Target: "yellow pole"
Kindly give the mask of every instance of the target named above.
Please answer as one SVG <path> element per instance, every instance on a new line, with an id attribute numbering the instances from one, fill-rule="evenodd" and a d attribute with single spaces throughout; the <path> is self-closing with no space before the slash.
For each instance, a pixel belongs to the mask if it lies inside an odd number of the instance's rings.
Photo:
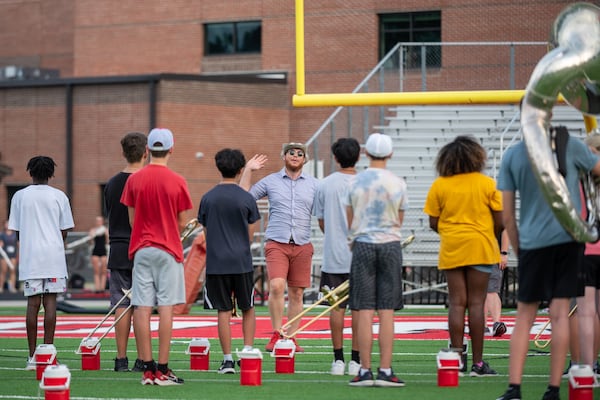
<path id="1" fill-rule="evenodd" d="M 304 61 L 305 57 L 304 50 L 304 5 L 303 0 L 295 0 L 295 15 L 296 37 L 296 95 L 305 95 L 305 66 Z"/>
<path id="2" fill-rule="evenodd" d="M 340 93 L 293 95 L 293 106 L 298 107 L 358 106 L 391 105 L 444 104 L 504 104 L 513 103 L 517 104 L 526 92 L 523 90 L 497 90 L 493 91 L 476 91 L 400 92 L 360 93 Z"/>

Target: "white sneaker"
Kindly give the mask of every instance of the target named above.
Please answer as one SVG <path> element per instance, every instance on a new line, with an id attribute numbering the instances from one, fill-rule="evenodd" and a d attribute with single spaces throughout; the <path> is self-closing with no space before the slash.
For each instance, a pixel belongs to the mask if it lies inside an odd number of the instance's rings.
<path id="1" fill-rule="evenodd" d="M 351 360 L 348 365 L 348 375 L 351 376 L 356 376 L 359 374 L 360 370 L 360 364 L 352 360 Z"/>
<path id="2" fill-rule="evenodd" d="M 344 375 L 345 371 L 345 365 L 344 361 L 340 360 L 336 360 L 332 363 L 331 370 L 331 375 Z"/>
<path id="3" fill-rule="evenodd" d="M 28 357 L 26 365 L 25 370 L 29 371 L 36 370 L 37 368 L 36 364 L 33 357 Z"/>

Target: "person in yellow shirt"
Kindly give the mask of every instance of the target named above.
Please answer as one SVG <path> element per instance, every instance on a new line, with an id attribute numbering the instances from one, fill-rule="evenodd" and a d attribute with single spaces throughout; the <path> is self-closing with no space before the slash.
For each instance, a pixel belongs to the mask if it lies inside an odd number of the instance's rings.
<path id="1" fill-rule="evenodd" d="M 483 350 L 485 319 L 484 308 L 490 272 L 500 261 L 500 250 L 496 239 L 503 229 L 501 216 L 502 208 L 501 193 L 497 190 L 495 181 L 482 173 L 487 159 L 485 150 L 473 136 L 457 136 L 453 141 L 447 144 L 439 151 L 436 161 L 436 171 L 439 176 L 434 181 L 427 195 L 424 211 L 429 217 L 429 226 L 440 235 L 440 244 L 438 268 L 444 272 L 448 285 L 448 296 L 449 300 L 448 321 L 451 347 L 461 349 L 464 353 L 463 342 L 465 326 L 465 316 L 468 308 L 468 322 L 472 348 L 472 365 L 470 376 L 481 376 L 498 375 L 483 359 Z M 466 372 L 466 354 L 463 354 L 463 372 Z"/>

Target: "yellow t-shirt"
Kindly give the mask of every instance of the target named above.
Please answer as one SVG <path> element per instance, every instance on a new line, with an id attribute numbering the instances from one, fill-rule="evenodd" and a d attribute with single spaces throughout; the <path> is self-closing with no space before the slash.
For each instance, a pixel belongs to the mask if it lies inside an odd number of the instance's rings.
<path id="1" fill-rule="evenodd" d="M 502 211 L 501 193 L 496 188 L 496 184 L 493 179 L 481 173 L 467 173 L 446 177 L 438 177 L 433 183 L 428 193 L 425 204 L 424 212 L 430 216 L 439 218 L 438 225 L 438 232 L 440 236 L 439 269 L 441 270 L 470 265 L 494 264 L 500 262 L 500 252 L 497 239 L 494 233 L 494 223 L 491 211 Z"/>

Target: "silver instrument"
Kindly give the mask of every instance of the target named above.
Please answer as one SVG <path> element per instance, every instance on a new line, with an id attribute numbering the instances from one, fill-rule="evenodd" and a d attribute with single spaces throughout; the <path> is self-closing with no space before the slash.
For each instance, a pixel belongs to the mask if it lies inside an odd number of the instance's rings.
<path id="1" fill-rule="evenodd" d="M 578 242 L 593 242 L 599 239 L 596 223 L 596 212 L 591 212 L 591 220 L 585 221 L 581 218 L 579 210 L 575 209 L 564 179 L 559 173 L 555 165 L 549 138 L 549 129 L 553 108 L 560 93 L 568 104 L 587 115 L 600 115 L 600 8 L 590 3 L 574 3 L 563 9 L 554 22 L 550 40 L 550 51 L 539 61 L 530 78 L 521 109 L 521 122 L 526 148 L 535 174 L 544 195 L 554 214 L 562 225 Z"/>

